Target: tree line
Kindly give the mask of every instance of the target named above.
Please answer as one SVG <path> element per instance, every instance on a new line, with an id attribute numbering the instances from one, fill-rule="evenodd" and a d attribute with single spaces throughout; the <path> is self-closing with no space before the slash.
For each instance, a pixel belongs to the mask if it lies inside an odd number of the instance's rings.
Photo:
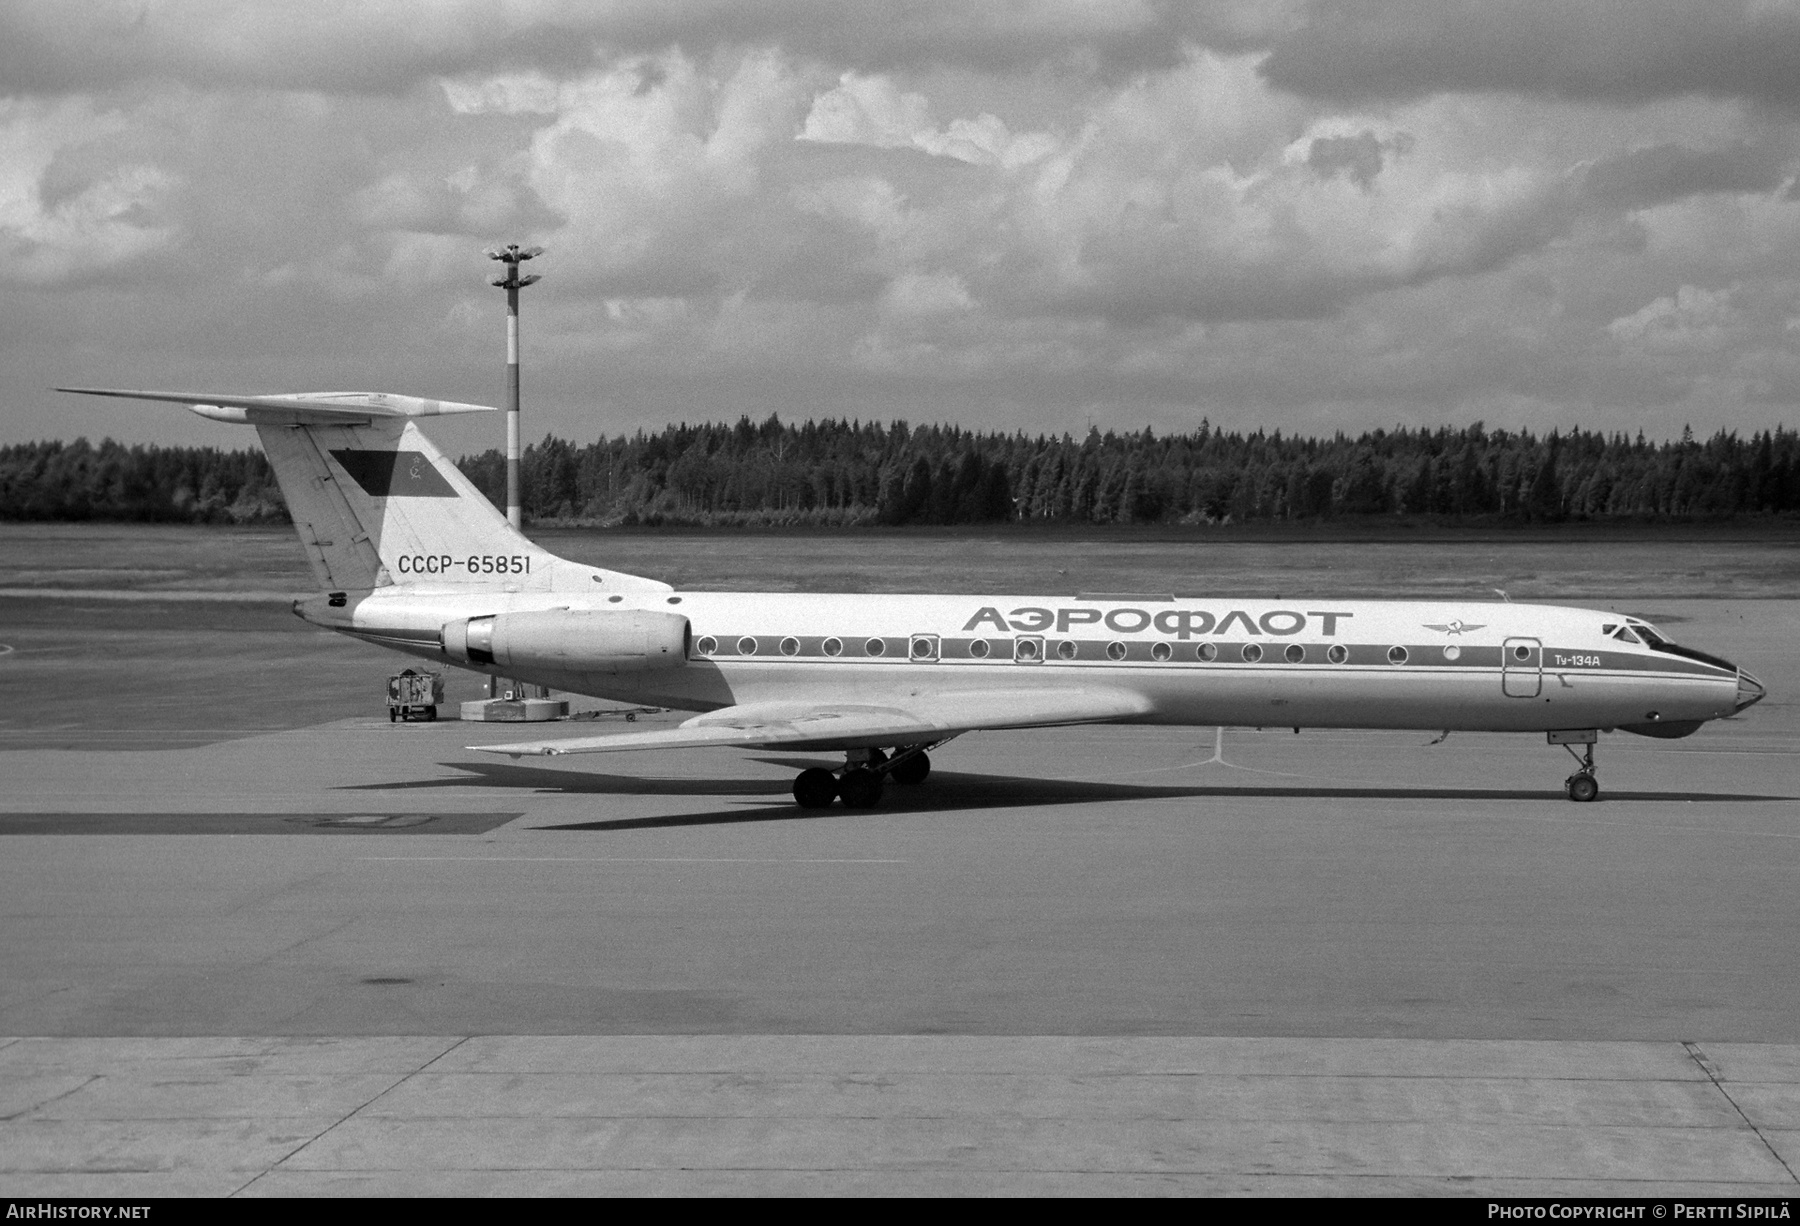
<path id="1" fill-rule="evenodd" d="M 82 437 L 72 442 L 35 442 L 0 447 L 0 520 L 228 523 L 287 523 L 286 506 L 265 455 L 257 448 L 231 451 L 210 447 L 126 446 L 108 438 L 96 446 Z"/>
<path id="2" fill-rule="evenodd" d="M 773 416 L 760 423 L 682 425 L 579 444 L 551 436 L 525 449 L 521 464 L 522 500 L 531 521 L 593 525 L 780 526 L 960 525 L 1020 521 L 1073 524 L 1221 523 L 1389 516 L 1449 522 L 1532 522 L 1706 519 L 1800 513 L 1800 434 L 1788 429 L 1663 441 L 1576 429 L 1542 435 L 1483 428 L 1395 429 L 1326 438 L 1215 429 L 1205 422 L 1189 433 L 1090 431 L 1085 437 L 984 433 L 949 427 L 825 419 L 790 425 Z M 0 446 L 0 519 L 284 523 L 287 510 L 261 451 L 126 445 L 78 440 Z M 459 468 L 498 505 L 504 501 L 504 458 L 493 450 L 458 460 Z"/>
<path id="3" fill-rule="evenodd" d="M 528 518 L 575 523 L 714 526 L 951 525 L 1018 521 L 1079 524 L 1212 523 L 1406 516 L 1446 521 L 1538 522 L 1713 518 L 1800 513 L 1800 433 L 1783 427 L 1742 438 L 1731 432 L 1661 442 L 1577 429 L 1544 435 L 1483 428 L 1395 429 L 1326 438 L 1200 428 L 1176 434 L 1090 430 L 1086 437 L 980 433 L 953 427 L 831 420 L 786 424 L 773 416 L 760 423 L 680 425 L 580 445 L 551 436 L 526 451 L 521 462 L 521 498 Z M 459 461 L 463 471 L 496 502 L 504 498 L 504 458 L 497 449 Z"/>

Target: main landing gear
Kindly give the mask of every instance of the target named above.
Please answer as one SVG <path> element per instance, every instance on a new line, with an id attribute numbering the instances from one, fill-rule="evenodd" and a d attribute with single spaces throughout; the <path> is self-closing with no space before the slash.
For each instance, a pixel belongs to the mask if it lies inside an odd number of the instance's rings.
<path id="1" fill-rule="evenodd" d="M 1577 763 L 1577 771 L 1565 780 L 1565 789 L 1570 801 L 1585 803 L 1597 800 L 1600 790 L 1595 774 L 1596 769 L 1594 755 L 1598 732 L 1597 730 L 1552 731 L 1547 734 L 1548 743 L 1562 745 Z M 1584 753 L 1576 753 L 1575 745 L 1584 746 Z"/>
<path id="2" fill-rule="evenodd" d="M 837 798 L 850 808 L 872 808 L 879 804 L 887 778 L 900 785 L 914 785 L 924 782 L 930 771 L 929 744 L 897 748 L 891 757 L 880 749 L 852 750 L 847 753 L 845 767 L 836 773 L 823 768 L 812 768 L 802 772 L 794 781 L 793 794 L 796 802 L 803 810 L 828 808 Z"/>

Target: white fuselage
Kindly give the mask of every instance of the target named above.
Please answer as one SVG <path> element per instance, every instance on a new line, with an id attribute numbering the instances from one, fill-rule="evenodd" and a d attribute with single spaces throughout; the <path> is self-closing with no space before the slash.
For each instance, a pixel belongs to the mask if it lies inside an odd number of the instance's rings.
<path id="1" fill-rule="evenodd" d="M 931 693 L 1096 687 L 1142 695 L 1147 710 L 1127 723 L 1517 731 L 1682 725 L 1729 715 L 1741 704 L 1739 671 L 1724 661 L 1676 654 L 1612 637 L 1627 618 L 1594 610 L 1510 603 L 1251 600 L 1229 598 L 774 594 L 642 591 L 608 597 L 535 591 L 481 593 L 400 584 L 362 594 L 341 609 L 311 599 L 296 607 L 307 620 L 443 661 L 442 627 L 459 619 L 536 610 L 652 610 L 686 616 L 690 629 L 686 658 L 677 666 L 630 673 L 583 669 L 577 662 L 486 670 L 580 694 L 699 711 L 737 705 L 800 701 L 929 702 Z"/>

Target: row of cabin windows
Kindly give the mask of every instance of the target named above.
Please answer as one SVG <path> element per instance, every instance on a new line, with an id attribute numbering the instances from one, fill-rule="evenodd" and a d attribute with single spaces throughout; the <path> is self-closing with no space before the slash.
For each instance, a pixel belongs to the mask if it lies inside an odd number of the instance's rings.
<path id="1" fill-rule="evenodd" d="M 1029 661 L 1043 658 L 1041 638 L 1026 637 L 1015 640 L 1014 660 Z M 936 640 L 923 637 L 912 639 L 911 656 L 916 659 L 931 659 L 937 656 Z M 1300 644 L 1288 644 L 1280 655 L 1287 663 L 1302 664 L 1308 657 L 1308 649 Z M 1263 660 L 1265 651 L 1259 643 L 1243 644 L 1239 653 L 1243 661 L 1254 664 Z M 1151 647 L 1151 658 L 1163 663 L 1175 658 L 1175 645 L 1159 641 Z M 1196 646 L 1193 657 L 1202 662 L 1213 662 L 1220 656 L 1217 644 L 1205 643 Z M 983 659 L 990 657 L 993 648 L 987 639 L 974 639 L 968 646 L 972 658 Z M 1348 661 L 1348 647 L 1334 643 L 1325 651 L 1325 659 L 1336 665 Z M 699 655 L 712 656 L 719 651 L 718 639 L 705 635 L 694 644 Z M 756 655 L 759 647 L 757 638 L 747 635 L 736 640 L 737 655 Z M 1058 642 L 1055 655 L 1064 660 L 1073 660 L 1079 652 L 1078 644 L 1071 639 Z M 836 658 L 844 652 L 843 640 L 831 636 L 820 643 L 824 655 Z M 886 655 L 887 645 L 883 638 L 868 638 L 863 648 L 869 658 Z M 801 650 L 800 639 L 790 636 L 782 638 L 777 647 L 784 656 L 797 656 Z M 1409 660 L 1408 648 L 1393 645 L 1386 653 L 1390 664 L 1403 665 Z M 1125 660 L 1128 650 L 1126 643 L 1117 641 L 1107 644 L 1107 656 L 1114 660 Z M 1451 645 L 1443 650 L 1446 659 L 1456 660 L 1461 650 Z"/>

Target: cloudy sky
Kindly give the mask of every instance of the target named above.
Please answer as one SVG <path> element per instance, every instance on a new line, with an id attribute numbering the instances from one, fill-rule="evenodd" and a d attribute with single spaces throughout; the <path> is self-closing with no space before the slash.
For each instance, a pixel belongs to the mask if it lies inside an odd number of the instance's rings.
<path id="1" fill-rule="evenodd" d="M 54 397 L 54 383 L 250 392 L 366 388 L 499 403 L 504 308 L 481 248 L 506 240 L 543 244 L 542 284 L 524 292 L 526 433 L 581 437 L 680 420 L 831 414 L 1049 431 L 1221 424 L 1307 433 L 1407 423 L 1704 431 L 1800 425 L 1800 0 L 1245 0 L 1207 5 L 1137 0 L 753 0 L 362 0 L 0 0 L 0 442 L 81 435 L 240 445 L 248 439 L 175 410 Z M 452 450 L 498 442 L 497 421 L 438 427 Z"/>

